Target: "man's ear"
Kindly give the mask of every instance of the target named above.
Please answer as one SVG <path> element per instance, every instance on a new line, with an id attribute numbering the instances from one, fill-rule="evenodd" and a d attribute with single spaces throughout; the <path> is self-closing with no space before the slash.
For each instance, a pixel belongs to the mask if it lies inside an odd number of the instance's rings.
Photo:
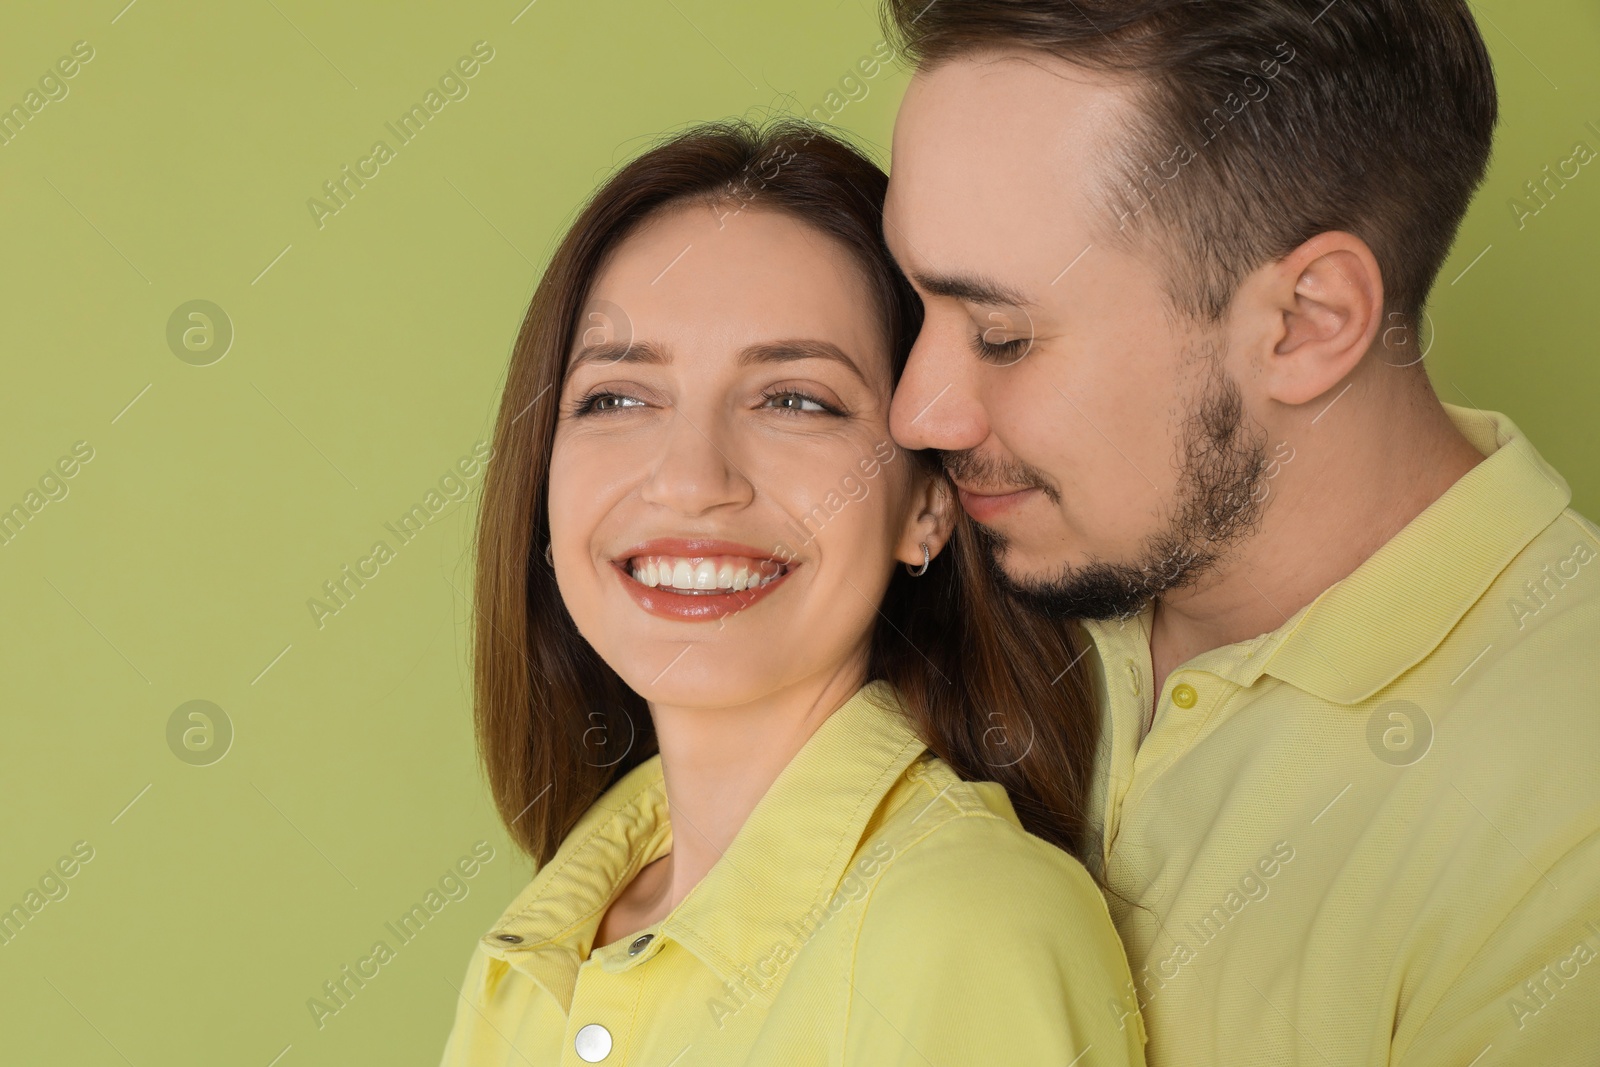
<path id="1" fill-rule="evenodd" d="M 1384 291 L 1381 270 L 1369 246 L 1359 236 L 1332 230 L 1309 240 L 1278 261 L 1256 270 L 1241 286 L 1238 306 L 1249 310 L 1261 325 L 1258 353 L 1258 385 L 1265 397 L 1287 405 L 1304 405 L 1322 396 L 1353 372 L 1374 343 L 1383 321 Z"/>
<path id="2" fill-rule="evenodd" d="M 926 542 L 930 559 L 937 557 L 952 534 L 959 505 L 948 479 L 941 473 L 918 471 L 913 488 L 908 518 L 895 554 L 897 559 L 913 566 L 921 566 L 924 560 L 921 545 Z"/>

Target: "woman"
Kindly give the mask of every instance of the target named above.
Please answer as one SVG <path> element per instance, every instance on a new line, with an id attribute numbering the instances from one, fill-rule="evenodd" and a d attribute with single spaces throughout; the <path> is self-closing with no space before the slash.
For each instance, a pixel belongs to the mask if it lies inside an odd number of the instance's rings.
<path id="1" fill-rule="evenodd" d="M 1083 794 L 1096 736 L 1067 636 L 1012 612 L 991 591 L 980 553 L 936 462 L 898 450 L 888 435 L 889 395 L 920 324 L 920 305 L 891 262 L 878 230 L 886 177 L 853 149 L 803 124 L 701 126 L 635 159 L 598 192 L 563 241 L 535 294 L 513 352 L 480 514 L 475 689 L 478 736 L 498 808 L 512 837 L 540 863 L 535 877 L 474 950 L 443 1064 L 1073 1064 L 1092 1046 L 1096 1065 L 1142 1063 L 1141 1028 L 1121 947 L 1093 879 L 1068 852 L 1084 843 Z"/>

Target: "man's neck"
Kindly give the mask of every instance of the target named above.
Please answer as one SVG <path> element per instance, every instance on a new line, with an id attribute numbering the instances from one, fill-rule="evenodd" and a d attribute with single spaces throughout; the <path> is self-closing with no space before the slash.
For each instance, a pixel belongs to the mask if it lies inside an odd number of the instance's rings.
<path id="1" fill-rule="evenodd" d="M 1259 526 L 1200 582 L 1162 597 L 1156 604 L 1152 625 L 1151 650 L 1157 700 L 1168 675 L 1196 655 L 1273 631 L 1330 587 L 1353 572 L 1484 458 L 1458 431 L 1424 380 L 1398 389 L 1390 375 L 1407 373 L 1370 358 L 1335 403 L 1305 405 L 1310 410 L 1285 413 L 1267 450 L 1277 461 L 1264 485 L 1267 497 Z"/>

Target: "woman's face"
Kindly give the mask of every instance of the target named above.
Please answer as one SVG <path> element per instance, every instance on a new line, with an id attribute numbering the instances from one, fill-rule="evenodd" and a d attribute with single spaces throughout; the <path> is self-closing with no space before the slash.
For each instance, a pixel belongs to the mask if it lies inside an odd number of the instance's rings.
<path id="1" fill-rule="evenodd" d="M 890 366 L 886 338 L 866 277 L 840 243 L 790 216 L 758 209 L 739 212 L 698 204 L 667 208 L 618 246 L 594 281 L 563 384 L 549 480 L 549 527 L 560 594 L 581 633 L 632 689 L 655 704 L 733 707 L 795 686 L 861 670 L 876 611 L 898 559 L 921 561 L 920 541 L 939 549 L 927 516 L 930 483 L 889 438 Z"/>

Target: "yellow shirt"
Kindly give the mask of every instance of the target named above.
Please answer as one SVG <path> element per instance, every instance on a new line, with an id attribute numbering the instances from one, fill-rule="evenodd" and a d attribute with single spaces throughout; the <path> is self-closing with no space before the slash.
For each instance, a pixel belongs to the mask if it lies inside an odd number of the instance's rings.
<path id="1" fill-rule="evenodd" d="M 1600 561 L 1600 530 L 1569 509 L 1570 490 L 1504 415 L 1448 406 L 1449 416 L 1487 458 L 1354 572 L 1269 634 L 1196 656 L 1165 679 L 1148 738 L 1137 740 L 1151 701 L 1150 617 L 1087 625 L 1096 651 L 1105 728 L 1093 810 L 1104 831 L 1100 862 L 1111 886 L 1141 908 L 1110 902 L 1128 950 L 1149 1037 L 1148 1058 L 1155 1065 L 1402 1065 L 1406 1067 L 1551 1067 L 1600 1064 Z"/>
<path id="2" fill-rule="evenodd" d="M 882 1067 L 981 1064 L 1115 1067 L 1143 1063 L 1141 1030 L 1125 958 L 1101 894 L 1082 864 L 1021 827 L 1001 786 L 960 781 L 886 705 L 893 690 L 874 681 L 824 721 L 768 791 L 710 873 L 660 922 L 607 946 L 591 944 L 606 905 L 642 866 L 670 851 L 672 839 L 658 756 L 629 772 L 603 795 L 475 949 L 465 977 L 442 1067 L 600 1063 L 676 1067 L 748 1064 Z"/>

